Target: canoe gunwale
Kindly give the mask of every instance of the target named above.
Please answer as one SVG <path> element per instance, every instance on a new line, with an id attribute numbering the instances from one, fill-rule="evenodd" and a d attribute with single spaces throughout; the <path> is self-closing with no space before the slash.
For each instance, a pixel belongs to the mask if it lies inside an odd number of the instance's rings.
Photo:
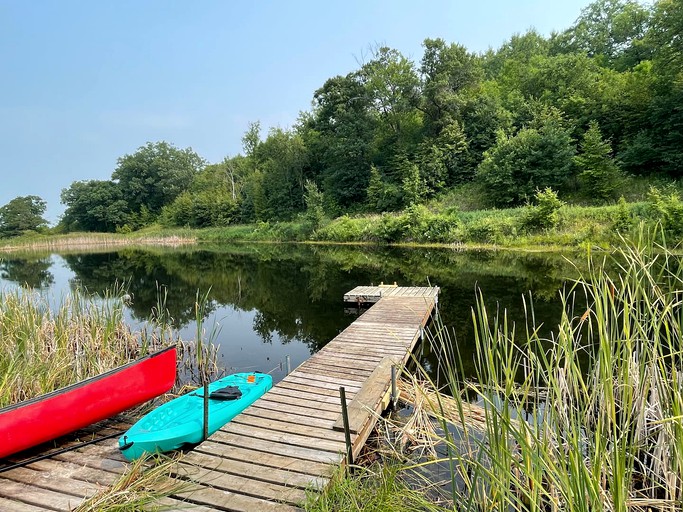
<path id="1" fill-rule="evenodd" d="M 160 355 L 168 351 L 176 348 L 175 344 L 145 356 L 102 373 L 52 391 L 47 393 L 42 394 L 35 397 L 0 408 L 0 415 L 6 412 L 13 411 L 32 404 L 38 403 L 44 400 L 67 393 L 103 379 L 110 377 L 142 362 Z"/>

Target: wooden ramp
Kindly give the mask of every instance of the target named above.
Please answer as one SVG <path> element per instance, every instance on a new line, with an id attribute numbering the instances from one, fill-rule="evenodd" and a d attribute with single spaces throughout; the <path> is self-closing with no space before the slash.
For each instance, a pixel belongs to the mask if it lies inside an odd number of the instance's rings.
<path id="1" fill-rule="evenodd" d="M 353 457 L 358 456 L 378 418 L 388 403 L 391 365 L 406 363 L 436 303 L 438 288 L 394 288 L 392 293 L 370 301 L 376 303 L 333 340 L 296 369 L 259 400 L 201 444 L 183 456 L 177 466 L 176 477 L 192 484 L 189 490 L 156 505 L 167 505 L 170 510 L 219 511 L 294 511 L 306 500 L 307 494 L 324 488 L 337 468 L 347 462 L 345 436 L 341 418 L 340 385 L 346 389 Z M 116 439 L 112 438 L 53 458 L 0 474 L 0 510 L 11 512 L 34 512 L 38 510 L 69 510 L 125 471 L 126 465 L 116 446 Z M 345 299 L 361 303 L 373 296 L 362 289 L 360 295 L 346 294 Z"/>
<path id="2" fill-rule="evenodd" d="M 184 460 L 189 466 L 179 474 L 200 484 L 198 489 L 183 496 L 187 501 L 225 511 L 294 510 L 306 499 L 306 492 L 321 490 L 338 467 L 346 462 L 345 436 L 341 424 L 340 386 L 344 386 L 348 405 L 353 455 L 358 456 L 376 421 L 377 416 L 386 408 L 390 386 L 390 364 L 404 364 L 408 359 L 435 305 L 438 288 L 400 288 L 396 287 L 392 295 L 384 296 L 334 339 L 285 378 L 263 397 L 186 456 Z"/>

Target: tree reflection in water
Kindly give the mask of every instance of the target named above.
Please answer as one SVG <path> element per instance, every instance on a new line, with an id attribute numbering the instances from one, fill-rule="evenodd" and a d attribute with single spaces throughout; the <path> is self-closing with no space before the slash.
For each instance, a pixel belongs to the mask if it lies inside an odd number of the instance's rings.
<path id="1" fill-rule="evenodd" d="M 217 341 L 224 345 L 225 360 L 270 369 L 290 351 L 299 353 L 292 358 L 295 365 L 323 346 L 353 321 L 354 317 L 344 313 L 343 294 L 357 285 L 393 281 L 405 286 L 441 286 L 439 308 L 444 324 L 451 327 L 466 362 L 473 349 L 471 310 L 475 303 L 475 289 L 480 288 L 490 308 L 504 307 L 512 319 L 524 321 L 523 296 L 532 290 L 537 324 L 544 324 L 548 330 L 557 323 L 561 310 L 558 291 L 566 279 L 577 277 L 574 265 L 560 255 L 526 254 L 491 252 L 460 252 L 447 249 L 425 249 L 267 244 L 230 246 L 143 250 L 139 249 L 63 255 L 59 258 L 42 257 L 3 259 L 0 265 L 1 279 L 18 283 L 25 282 L 36 288 L 53 287 L 50 269 L 61 258 L 73 274 L 70 280 L 70 287 L 101 294 L 116 284 L 124 284 L 132 298 L 129 311 L 132 320 L 143 322 L 158 304 L 160 288 L 165 295 L 165 304 L 172 326 L 193 336 L 197 293 L 208 297 L 204 323 L 209 330 L 212 321 L 222 326 Z M 434 367 L 434 355 L 425 350 L 420 357 L 425 365 Z M 66 290 L 52 290 L 58 295 Z M 259 347 L 251 339 L 260 340 Z"/>

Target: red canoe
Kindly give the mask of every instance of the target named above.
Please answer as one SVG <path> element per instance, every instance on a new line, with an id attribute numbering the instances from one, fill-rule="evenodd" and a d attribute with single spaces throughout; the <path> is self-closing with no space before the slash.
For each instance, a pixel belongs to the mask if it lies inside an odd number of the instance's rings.
<path id="1" fill-rule="evenodd" d="M 102 374 L 40 396 L 0 409 L 0 458 L 56 438 L 112 416 L 166 392 L 173 386 L 176 376 L 176 346 L 172 346 Z"/>

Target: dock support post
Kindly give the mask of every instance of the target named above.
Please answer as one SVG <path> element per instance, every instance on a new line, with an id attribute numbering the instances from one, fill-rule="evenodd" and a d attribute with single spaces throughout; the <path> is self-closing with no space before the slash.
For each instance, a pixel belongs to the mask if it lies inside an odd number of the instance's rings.
<path id="1" fill-rule="evenodd" d="M 203 385 L 204 389 L 203 396 L 203 435 L 202 437 L 203 441 L 207 440 L 209 436 L 209 385 L 207 376 L 204 370 L 203 381 Z"/>
<path id="2" fill-rule="evenodd" d="M 392 407 L 395 409 L 398 397 L 397 382 L 397 370 L 396 365 L 391 365 L 391 397 Z"/>
<path id="3" fill-rule="evenodd" d="M 289 375 L 291 372 L 291 360 L 290 355 L 286 355 L 285 360 L 286 371 L 286 375 Z"/>
<path id="4" fill-rule="evenodd" d="M 351 442 L 350 434 L 350 430 L 347 405 L 344 386 L 340 386 L 339 390 L 341 403 L 341 407 L 343 423 L 345 438 L 347 462 L 347 467 L 351 467 L 354 463 L 353 456 L 353 450 Z"/>

